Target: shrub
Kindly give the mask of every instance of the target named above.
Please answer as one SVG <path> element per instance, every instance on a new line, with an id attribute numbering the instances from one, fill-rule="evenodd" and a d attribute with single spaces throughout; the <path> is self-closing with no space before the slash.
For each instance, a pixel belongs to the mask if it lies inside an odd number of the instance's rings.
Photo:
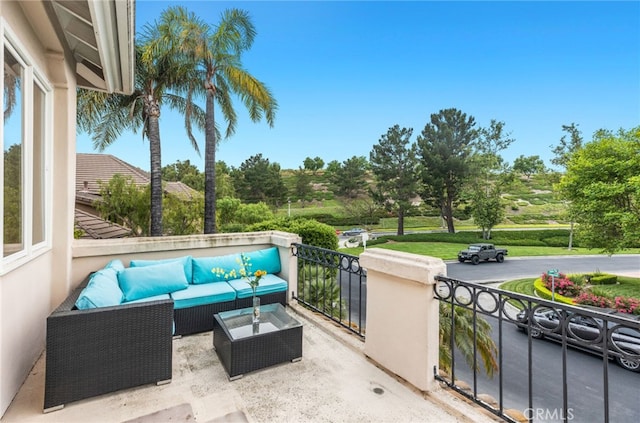
<path id="1" fill-rule="evenodd" d="M 610 299 L 605 297 L 596 295 L 592 293 L 586 291 L 583 292 L 574 299 L 576 304 L 593 306 L 603 308 L 609 308 L 613 306 Z"/>
<path id="2" fill-rule="evenodd" d="M 606 274 L 597 274 L 599 275 L 594 275 L 590 277 L 590 283 L 596 285 L 602 285 L 617 284 L 618 280 L 617 276 L 616 275 Z"/>
<path id="3" fill-rule="evenodd" d="M 334 228 L 328 225 L 312 220 L 304 218 L 296 218 L 283 217 L 254 224 L 247 227 L 246 231 L 257 231 L 278 230 L 298 234 L 302 239 L 302 243 L 332 250 L 337 250 L 338 246 L 338 240 Z"/>
<path id="4" fill-rule="evenodd" d="M 640 300 L 633 298 L 619 296 L 614 299 L 613 307 L 617 310 L 623 313 L 627 313 L 636 315 L 640 315 Z"/>
<path id="5" fill-rule="evenodd" d="M 544 299 L 551 300 L 553 296 L 551 290 L 547 289 L 544 283 L 540 277 L 534 281 L 534 288 L 537 295 Z M 574 299 L 566 297 L 556 292 L 555 297 L 555 301 L 566 304 L 574 305 Z"/>

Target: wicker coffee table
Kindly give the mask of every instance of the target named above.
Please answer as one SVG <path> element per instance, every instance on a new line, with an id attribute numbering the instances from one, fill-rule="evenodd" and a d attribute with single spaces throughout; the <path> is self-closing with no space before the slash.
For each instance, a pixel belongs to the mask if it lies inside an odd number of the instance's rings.
<path id="1" fill-rule="evenodd" d="M 214 315 L 213 345 L 221 361 L 231 380 L 237 379 L 246 373 L 288 361 L 299 361 L 302 357 L 302 324 L 286 313 L 285 308 L 279 303 L 264 305 L 260 307 L 260 321 L 257 325 L 252 323 L 252 308 L 248 308 L 223 312 Z"/>

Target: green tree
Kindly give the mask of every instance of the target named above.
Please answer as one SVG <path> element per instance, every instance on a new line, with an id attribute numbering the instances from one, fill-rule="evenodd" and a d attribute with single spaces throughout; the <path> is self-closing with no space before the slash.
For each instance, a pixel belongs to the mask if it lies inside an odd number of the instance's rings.
<path id="1" fill-rule="evenodd" d="M 417 194 L 417 185 L 418 165 L 416 157 L 416 147 L 410 140 L 413 130 L 409 128 L 402 128 L 398 125 L 394 125 L 379 140 L 378 144 L 374 145 L 370 155 L 370 166 L 376 180 L 376 189 L 373 196 L 374 200 L 397 213 L 398 220 L 397 235 L 404 235 L 404 219 L 405 213 L 412 208 L 412 201 Z"/>
<path id="2" fill-rule="evenodd" d="M 468 188 L 471 205 L 471 212 L 475 222 L 482 230 L 483 239 L 490 239 L 492 228 L 503 220 L 505 213 L 501 199 L 501 195 L 504 189 L 511 184 L 513 175 L 500 154 L 501 151 L 507 149 L 515 140 L 504 130 L 505 122 L 491 120 L 490 127 L 479 129 L 479 137 L 475 145 L 475 153 L 471 158 L 473 169 L 472 174 L 476 176 L 470 179 Z"/>
<path id="3" fill-rule="evenodd" d="M 139 189 L 130 176 L 123 176 L 117 173 L 107 182 L 99 181 L 100 191 L 100 199 L 94 202 L 94 206 L 99 213 L 102 219 L 119 224 L 132 230 L 132 235 L 137 236 L 148 236 L 150 229 L 150 206 L 149 185 Z"/>
<path id="4" fill-rule="evenodd" d="M 470 366 L 474 368 L 484 368 L 487 376 L 492 377 L 498 369 L 496 358 L 498 350 L 491 336 L 491 327 L 485 319 L 479 316 L 474 320 L 472 310 L 458 306 L 451 307 L 451 305 L 440 301 L 439 310 L 440 314 L 439 337 L 439 369 L 451 375 L 453 353 L 452 342 Z M 452 310 L 454 315 L 453 333 L 452 330 Z M 477 360 L 473 353 L 477 349 Z"/>
<path id="5" fill-rule="evenodd" d="M 241 200 L 250 203 L 264 202 L 271 205 L 278 206 L 284 202 L 287 197 L 287 190 L 282 180 L 280 164 L 274 163 L 270 163 L 268 159 L 262 157 L 262 154 L 257 154 L 244 161 L 238 169 L 234 169 L 232 173 L 233 182 L 236 189 L 237 194 Z"/>
<path id="6" fill-rule="evenodd" d="M 341 166 L 340 162 L 337 160 L 332 160 L 327 164 L 326 171 L 327 174 L 330 175 L 334 174 L 338 172 Z"/>
<path id="7" fill-rule="evenodd" d="M 302 201 L 301 202 L 303 208 L 306 201 L 310 200 L 310 196 L 313 191 L 311 184 L 311 177 L 305 170 L 301 168 L 294 172 L 295 182 L 295 193 L 297 198 Z"/>
<path id="8" fill-rule="evenodd" d="M 370 197 L 364 197 L 356 199 L 343 201 L 343 207 L 345 215 L 353 218 L 365 225 L 376 224 L 379 220 L 380 216 L 384 210 Z"/>
<path id="9" fill-rule="evenodd" d="M 223 11 L 219 24 L 213 28 L 193 13 L 189 13 L 184 7 L 169 7 L 163 14 L 161 19 L 163 23 L 160 27 L 164 40 L 171 44 L 177 44 L 188 59 L 192 67 L 191 78 L 185 81 L 183 85 L 188 85 L 188 97 L 195 95 L 204 95 L 206 100 L 205 145 L 205 186 L 204 233 L 216 233 L 216 149 L 220 138 L 216 130 L 215 105 L 217 104 L 227 124 L 225 134 L 226 139 L 234 134 L 237 126 L 237 116 L 233 106 L 232 95 L 236 94 L 247 109 L 250 117 L 254 122 L 260 121 L 264 114 L 267 124 L 273 126 L 277 104 L 269 89 L 244 68 L 242 62 L 242 54 L 250 49 L 254 41 L 256 31 L 248 12 L 236 8 Z"/>
<path id="10" fill-rule="evenodd" d="M 601 129 L 594 136 L 594 140 L 571 154 L 566 173 L 557 187 L 561 196 L 570 202 L 570 212 L 578 224 L 578 232 L 584 245 L 589 248 L 599 248 L 610 255 L 627 247 L 638 246 L 640 237 L 640 126 L 627 131 L 621 130 L 616 134 Z"/>
<path id="11" fill-rule="evenodd" d="M 204 192 L 204 174 L 194 165 L 190 163 L 190 160 L 183 161 L 177 160 L 176 163 L 165 166 L 162 169 L 162 180 L 168 182 L 181 182 L 198 191 Z"/>
<path id="12" fill-rule="evenodd" d="M 581 149 L 583 144 L 583 138 L 577 124 L 573 123 L 569 125 L 562 125 L 562 131 L 566 132 L 566 134 L 562 136 L 558 145 L 556 146 L 551 146 L 554 156 L 551 160 L 551 163 L 566 169 L 567 165 L 571 158 L 572 154 Z M 567 139 L 567 135 L 569 135 L 570 139 Z"/>
<path id="13" fill-rule="evenodd" d="M 4 244 L 22 244 L 22 171 L 21 173 L 22 161 L 21 144 L 13 144 L 4 152 L 4 174 L 3 197 L 4 211 L 3 220 L 4 224 L 3 228 Z"/>
<path id="14" fill-rule="evenodd" d="M 310 171 L 315 175 L 319 169 L 320 171 L 324 166 L 324 160 L 317 156 L 314 158 L 308 157 L 304 159 L 303 166 L 304 164 L 304 169 Z"/>
<path id="15" fill-rule="evenodd" d="M 228 197 L 235 197 L 235 190 L 232 179 L 231 174 L 231 170 L 224 161 L 216 161 L 216 197 L 218 201 L 223 198 Z"/>
<path id="16" fill-rule="evenodd" d="M 248 225 L 261 222 L 266 220 L 270 220 L 274 218 L 274 214 L 266 203 L 262 202 L 254 204 L 241 204 L 235 214 L 234 219 L 235 222 Z"/>
<path id="17" fill-rule="evenodd" d="M 471 172 L 471 165 L 468 159 L 472 153 L 472 145 L 478 137 L 478 132 L 475 128 L 475 119 L 456 109 L 442 109 L 438 114 L 432 114 L 430 121 L 417 138 L 418 156 L 421 167 L 421 178 L 424 186 L 421 195 L 424 201 L 440 210 L 441 215 L 446 222 L 449 234 L 455 232 L 453 217 L 453 211 L 460 198 L 461 191 Z"/>
<path id="18" fill-rule="evenodd" d="M 350 198 L 356 198 L 365 191 L 367 186 L 366 177 L 366 173 L 369 165 L 365 156 L 354 156 L 341 163 L 336 169 L 331 171 L 329 175 L 330 181 L 335 188 L 336 194 Z"/>
<path id="19" fill-rule="evenodd" d="M 531 175 L 541 173 L 543 172 L 545 168 L 544 163 L 538 155 L 528 156 L 521 155 L 515 159 L 512 167 L 515 172 L 518 172 L 526 176 L 529 181 L 531 176 Z"/>
<path id="20" fill-rule="evenodd" d="M 221 226 L 226 225 L 234 222 L 235 215 L 241 204 L 241 200 L 236 198 L 226 197 L 217 201 L 217 215 L 218 222 Z"/>
<path id="21" fill-rule="evenodd" d="M 163 235 L 162 224 L 162 202 L 163 196 L 162 179 L 160 129 L 159 122 L 162 106 L 166 105 L 184 114 L 188 138 L 195 150 L 199 151 L 197 143 L 191 132 L 192 123 L 204 128 L 204 112 L 198 107 L 190 103 L 188 99 L 172 92 L 171 88 L 184 79 L 187 70 L 180 61 L 176 60 L 170 48 L 162 50 L 155 48 L 153 41 L 157 36 L 157 26 L 146 26 L 136 50 L 135 86 L 132 95 L 108 94 L 94 91 L 78 89 L 77 123 L 79 130 L 92 133 L 93 145 L 95 149 L 102 151 L 118 139 L 122 132 L 128 130 L 135 132 L 142 128 L 142 136 L 148 138 L 150 151 L 150 205 L 151 221 L 150 236 L 159 236 Z"/>
<path id="22" fill-rule="evenodd" d="M 479 189 L 474 191 L 472 198 L 472 214 L 475 224 L 479 226 L 482 230 L 483 239 L 491 239 L 491 230 L 504 219 L 505 213 L 504 207 L 501 200 L 500 190 L 497 186 L 493 186 L 486 189 Z"/>
<path id="23" fill-rule="evenodd" d="M 574 122 L 569 125 L 563 125 L 562 130 L 567 133 L 561 137 L 559 144 L 553 148 L 554 157 L 551 160 L 552 164 L 562 167 L 565 172 L 566 168 L 573 154 L 582 148 L 583 142 L 583 136 Z M 569 212 L 570 228 L 570 234 L 569 238 L 568 249 L 572 249 L 574 230 L 575 218 Z M 569 140 L 567 140 L 567 135 L 569 135 Z"/>
<path id="24" fill-rule="evenodd" d="M 202 196 L 198 196 L 186 202 L 184 199 L 174 195 L 167 195 L 164 200 L 165 204 L 163 216 L 163 225 L 167 234 L 174 235 L 188 235 L 202 233 L 202 220 L 204 204 L 204 200 Z"/>

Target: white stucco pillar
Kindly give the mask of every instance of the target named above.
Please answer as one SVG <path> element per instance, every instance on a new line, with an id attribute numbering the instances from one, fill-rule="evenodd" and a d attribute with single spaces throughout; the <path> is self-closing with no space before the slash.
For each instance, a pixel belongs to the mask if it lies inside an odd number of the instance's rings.
<path id="1" fill-rule="evenodd" d="M 439 351 L 438 338 L 438 302 L 433 295 L 434 277 L 438 275 L 446 275 L 446 265 L 441 259 L 383 249 L 371 248 L 360 255 L 360 265 L 367 270 L 367 314 L 365 348 L 365 354 L 389 371 L 401 377 L 422 391 L 430 391 L 438 387 L 434 378 L 434 367 L 437 372 Z"/>

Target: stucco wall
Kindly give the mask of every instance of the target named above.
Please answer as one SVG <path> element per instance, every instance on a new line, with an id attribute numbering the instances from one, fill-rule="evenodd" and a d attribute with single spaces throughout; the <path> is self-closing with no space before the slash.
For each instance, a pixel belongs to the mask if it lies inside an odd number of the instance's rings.
<path id="1" fill-rule="evenodd" d="M 0 276 L 0 416 L 4 413 L 44 348 L 46 315 L 67 295 L 69 285 L 70 253 L 73 219 L 73 177 L 73 170 L 65 169 L 69 164 L 69 160 L 75 160 L 75 83 L 73 71 L 64 60 L 61 49 L 40 2 L 26 2 L 22 5 L 17 2 L 8 2 L 3 0 L 0 4 L 0 15 L 5 23 L 16 36 L 34 63 L 54 88 L 53 135 L 54 164 L 52 169 L 54 202 L 52 206 L 53 215 L 51 245 L 40 255 Z M 33 28 L 37 29 L 42 38 L 38 38 Z M 41 43 L 43 38 L 46 42 L 46 47 Z M 24 14 L 27 9 L 29 18 Z"/>

